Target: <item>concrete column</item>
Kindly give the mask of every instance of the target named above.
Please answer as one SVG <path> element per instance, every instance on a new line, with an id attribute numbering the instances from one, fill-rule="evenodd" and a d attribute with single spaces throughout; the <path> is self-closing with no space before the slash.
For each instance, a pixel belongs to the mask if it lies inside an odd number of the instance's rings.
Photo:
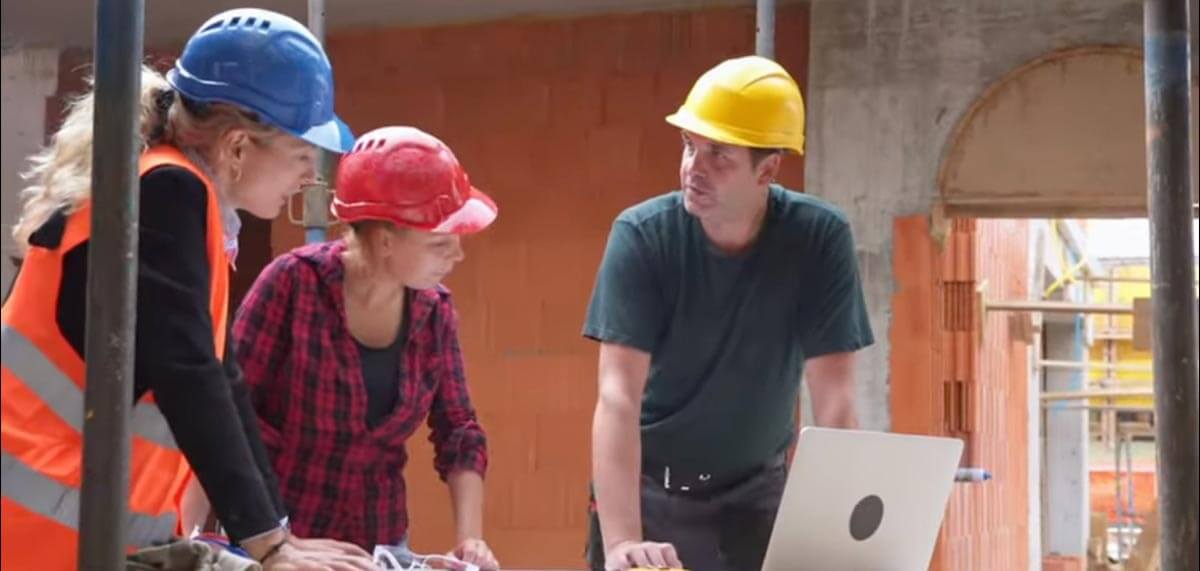
<path id="1" fill-rule="evenodd" d="M 1060 401 L 1045 409 L 1044 489 L 1043 504 L 1044 553 L 1075 556 L 1086 556 L 1090 521 L 1088 467 L 1088 423 L 1086 410 L 1066 407 L 1080 404 L 1084 401 Z M 1082 320 L 1076 325 L 1076 316 L 1064 316 L 1052 321 L 1048 319 L 1045 325 L 1045 358 L 1060 360 L 1079 360 L 1085 357 L 1081 348 L 1084 334 Z M 1046 391 L 1082 390 L 1087 381 L 1084 372 L 1052 369 L 1044 373 Z"/>

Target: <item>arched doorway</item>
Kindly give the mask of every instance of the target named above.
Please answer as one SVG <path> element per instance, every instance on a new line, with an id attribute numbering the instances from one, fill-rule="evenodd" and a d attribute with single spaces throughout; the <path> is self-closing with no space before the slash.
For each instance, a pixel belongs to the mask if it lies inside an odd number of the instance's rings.
<path id="1" fill-rule="evenodd" d="M 1116 46 L 1089 46 L 1054 52 L 1020 66 L 990 86 L 963 115 L 947 143 L 938 178 L 939 194 L 948 216 L 1003 216 L 1082 217 L 1145 216 L 1146 205 L 1145 122 L 1143 66 L 1140 49 Z"/>

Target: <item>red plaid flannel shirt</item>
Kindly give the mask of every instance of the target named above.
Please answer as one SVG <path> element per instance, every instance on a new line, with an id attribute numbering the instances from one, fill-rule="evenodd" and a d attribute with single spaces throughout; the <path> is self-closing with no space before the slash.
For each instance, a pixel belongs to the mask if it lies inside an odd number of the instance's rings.
<path id="1" fill-rule="evenodd" d="M 366 425 L 367 399 L 357 348 L 345 325 L 342 254 L 345 243 L 338 241 L 301 247 L 276 259 L 260 275 L 236 314 L 233 335 L 237 357 L 252 391 L 263 437 L 279 479 L 293 530 L 301 536 L 338 538 L 370 549 L 377 544 L 397 544 L 406 534 L 408 527 L 403 469 L 408 459 L 404 443 L 427 417 L 435 450 L 434 466 L 443 480 L 453 471 L 469 470 L 484 474 L 487 463 L 485 435 L 469 399 L 456 327 L 456 314 L 447 289 L 418 291 L 408 299 L 409 326 L 401 370 L 400 397 L 395 410 L 373 430 Z"/>

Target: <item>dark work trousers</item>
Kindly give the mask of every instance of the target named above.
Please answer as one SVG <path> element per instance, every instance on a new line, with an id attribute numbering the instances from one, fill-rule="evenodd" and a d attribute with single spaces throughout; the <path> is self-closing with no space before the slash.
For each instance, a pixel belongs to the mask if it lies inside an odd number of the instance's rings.
<path id="1" fill-rule="evenodd" d="M 684 566 L 689 571 L 760 571 L 786 481 L 786 455 L 780 454 L 762 469 L 729 486 L 714 490 L 681 490 L 677 480 L 669 490 L 661 479 L 644 473 L 641 478 L 641 510 L 645 540 L 670 543 L 675 547 Z M 603 542 L 595 507 L 590 510 L 590 520 L 586 556 L 590 570 L 601 571 L 605 569 Z"/>

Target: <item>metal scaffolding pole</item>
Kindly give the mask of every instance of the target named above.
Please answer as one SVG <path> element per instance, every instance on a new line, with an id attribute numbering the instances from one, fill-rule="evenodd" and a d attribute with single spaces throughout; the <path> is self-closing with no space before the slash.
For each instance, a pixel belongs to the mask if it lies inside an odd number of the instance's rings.
<path id="1" fill-rule="evenodd" d="M 333 158 L 328 151 L 321 150 L 318 166 L 319 183 L 310 185 L 303 190 L 303 219 L 306 243 L 324 242 L 329 222 L 328 190 L 331 186 Z M 307 26 L 321 44 L 325 44 L 325 0 L 307 0 Z"/>
<path id="2" fill-rule="evenodd" d="M 1089 398 L 1134 397 L 1154 397 L 1153 389 L 1147 388 L 1099 388 L 1097 389 L 1090 389 L 1067 391 L 1044 392 L 1040 395 L 1040 399 L 1044 402 L 1050 401 L 1071 400 Z"/>
<path id="3" fill-rule="evenodd" d="M 769 59 L 775 59 L 775 0 L 757 0 L 756 7 L 756 54 Z"/>
<path id="4" fill-rule="evenodd" d="M 1200 545 L 1197 528 L 1200 518 L 1200 455 L 1200 405 L 1198 394 L 1196 293 L 1191 231 L 1192 195 L 1189 130 L 1189 71 L 1188 0 L 1146 0 L 1144 7 L 1145 90 L 1147 142 L 1148 196 L 1150 227 L 1153 323 L 1153 360 L 1158 451 L 1157 468 L 1160 527 L 1161 568 L 1167 570 L 1194 570 L 1200 568 Z"/>
<path id="5" fill-rule="evenodd" d="M 1086 362 L 1062 360 L 1055 360 L 1045 359 L 1037 361 L 1038 366 L 1046 368 L 1050 368 L 1084 370 L 1102 370 L 1111 372 L 1115 371 L 1128 372 L 1144 372 L 1148 373 L 1153 370 L 1150 366 L 1131 364 L 1124 364 L 1104 362 Z"/>
<path id="6" fill-rule="evenodd" d="M 1082 281 L 1105 283 L 1133 283 L 1148 284 L 1152 282 L 1149 278 L 1128 277 L 1116 276 L 1085 276 Z"/>
<path id="7" fill-rule="evenodd" d="M 1133 314 L 1133 306 L 1128 304 L 1079 303 L 1055 301 L 1009 300 L 987 300 L 985 304 L 985 311 L 1016 311 L 1087 314 Z"/>
<path id="8" fill-rule="evenodd" d="M 92 192 L 91 233 L 88 256 L 89 272 L 87 291 L 86 362 L 79 548 L 79 569 L 124 569 L 130 454 L 129 414 L 132 406 L 136 308 L 138 197 L 136 192 L 139 145 L 140 69 L 143 52 L 144 0 L 96 0 L 94 53 L 95 89 L 94 139 L 92 154 Z"/>

